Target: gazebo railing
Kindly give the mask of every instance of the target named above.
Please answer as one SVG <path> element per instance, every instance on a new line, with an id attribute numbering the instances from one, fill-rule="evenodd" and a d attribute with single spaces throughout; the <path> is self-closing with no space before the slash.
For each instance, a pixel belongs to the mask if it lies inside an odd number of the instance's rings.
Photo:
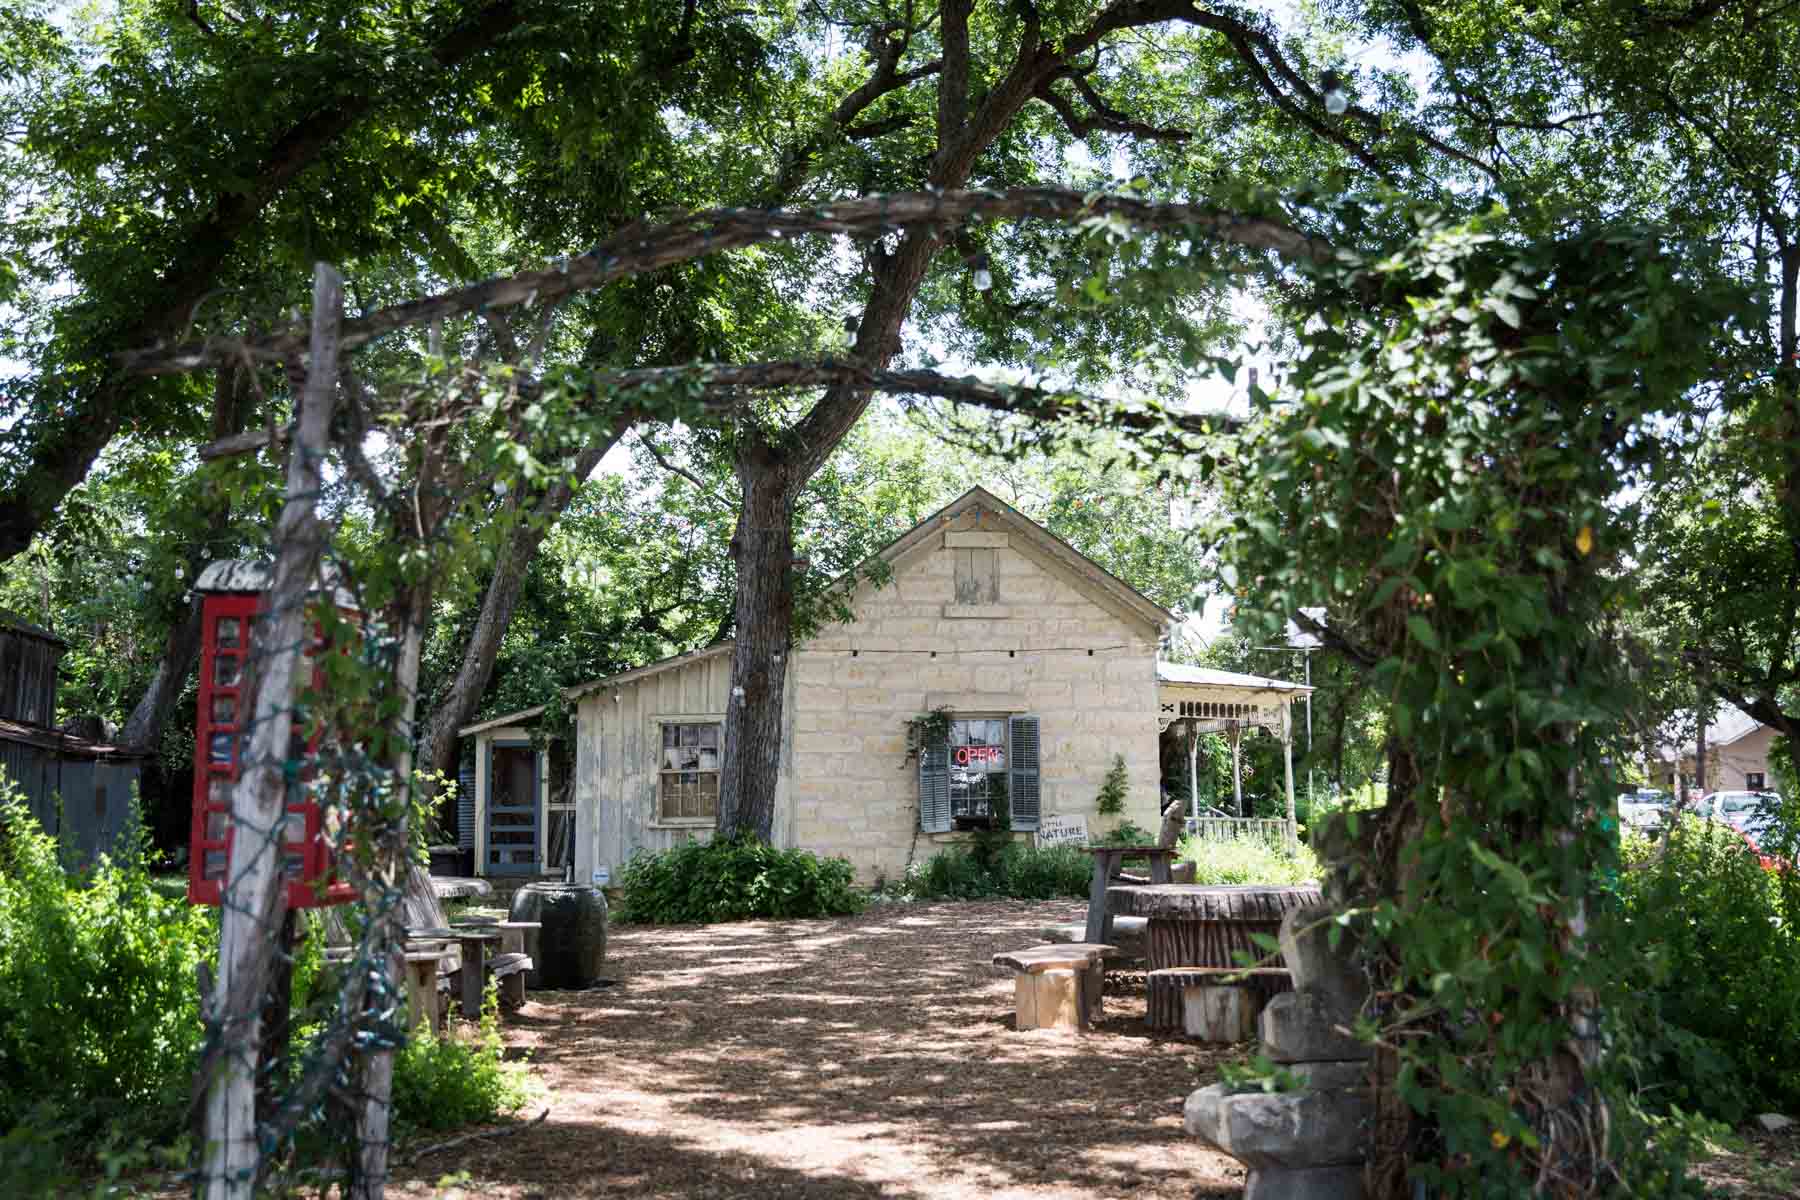
<path id="1" fill-rule="evenodd" d="M 1185 825 L 1187 835 L 1208 841 L 1224 841 L 1242 839 L 1256 839 L 1265 841 L 1273 845 L 1286 847 L 1290 845 L 1290 831 L 1286 819 L 1215 817 L 1187 817 Z"/>

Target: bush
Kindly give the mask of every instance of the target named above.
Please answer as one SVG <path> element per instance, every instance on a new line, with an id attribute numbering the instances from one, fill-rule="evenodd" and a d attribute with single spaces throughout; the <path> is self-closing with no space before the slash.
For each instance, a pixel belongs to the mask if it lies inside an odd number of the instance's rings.
<path id="1" fill-rule="evenodd" d="M 469 1124 L 488 1123 L 517 1110 L 529 1096 L 528 1078 L 524 1066 L 505 1062 L 497 1020 L 497 991 L 490 979 L 479 1025 L 464 1035 L 438 1039 L 423 1025 L 395 1055 L 392 1095 L 396 1120 L 403 1128 L 445 1130 Z"/>
<path id="2" fill-rule="evenodd" d="M 1157 836 L 1128 820 L 1098 839 L 1090 843 L 1098 846 L 1156 846 Z"/>
<path id="3" fill-rule="evenodd" d="M 1078 849 L 1066 846 L 1039 848 L 1015 841 L 1002 849 L 989 865 L 969 849 L 950 847 L 911 869 L 897 892 L 910 899 L 1048 899 L 1066 896 L 1084 898 L 1088 895 L 1093 859 Z"/>
<path id="4" fill-rule="evenodd" d="M 860 912 L 867 901 L 853 886 L 853 867 L 843 858 L 823 858 L 803 849 L 777 849 L 754 839 L 716 840 L 690 842 L 660 854 L 637 854 L 621 871 L 622 904 L 617 915 L 621 921 L 643 923 L 703 923 L 760 918 L 812 918 Z"/>
<path id="5" fill-rule="evenodd" d="M 1194 862 L 1196 868 L 1195 883 L 1211 885 L 1257 884 L 1290 886 L 1318 882 L 1322 873 L 1321 867 L 1311 847 L 1301 844 L 1295 854 L 1260 838 L 1249 837 L 1224 840 L 1206 840 L 1184 836 L 1179 845 L 1178 861 Z"/>
<path id="6" fill-rule="evenodd" d="M 63 871 L 55 839 L 43 831 L 9 782 L 0 781 L 0 1013 L 0 1131 L 50 1124 L 66 1145 L 84 1145 L 103 1132 L 117 1144 L 137 1138 L 165 1141 L 183 1128 L 193 1056 L 201 1036 L 195 967 L 216 945 L 216 913 L 159 892 L 145 869 L 146 842 L 141 833 L 121 838 L 117 859 L 103 857 L 73 878 Z"/>
<path id="7" fill-rule="evenodd" d="M 1765 872 L 1734 831 L 1687 816 L 1672 833 L 1660 859 L 1649 839 L 1628 836 L 1623 847 L 1627 867 L 1619 884 L 1620 914 L 1650 974 L 1635 999 L 1650 1010 L 1639 1026 L 1637 1054 L 1645 1100 L 1663 1112 L 1677 1107 L 1736 1124 L 1757 1111 L 1800 1111 L 1800 922 L 1793 871 Z"/>

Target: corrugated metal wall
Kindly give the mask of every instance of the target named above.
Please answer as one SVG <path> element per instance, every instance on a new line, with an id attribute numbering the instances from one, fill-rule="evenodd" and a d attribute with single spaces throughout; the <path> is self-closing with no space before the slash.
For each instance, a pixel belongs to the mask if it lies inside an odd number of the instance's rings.
<path id="1" fill-rule="evenodd" d="M 62 837 L 69 852 L 69 867 L 77 866 L 101 852 L 111 852 L 118 837 L 127 827 L 132 796 L 141 774 L 141 762 L 128 759 L 97 759 L 59 753 L 49 748 L 0 739 L 0 767 L 25 796 L 33 815 L 46 832 Z"/>

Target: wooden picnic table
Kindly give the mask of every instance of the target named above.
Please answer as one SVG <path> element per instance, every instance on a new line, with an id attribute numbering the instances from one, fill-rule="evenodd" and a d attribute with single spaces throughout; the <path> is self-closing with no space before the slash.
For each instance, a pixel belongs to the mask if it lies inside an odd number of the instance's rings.
<path id="1" fill-rule="evenodd" d="M 1146 954 L 1150 971 L 1170 971 L 1178 968 L 1242 966 L 1235 955 L 1241 950 L 1260 960 L 1269 953 L 1255 942 L 1255 934 L 1278 935 L 1282 918 L 1290 910 L 1323 902 L 1317 885 L 1285 886 L 1253 885 L 1226 886 L 1165 883 L 1107 888 L 1105 906 L 1109 914 L 1147 917 Z M 1147 1023 L 1153 1028 L 1180 1027 L 1182 1020 L 1180 990 L 1153 984 L 1147 988 Z M 1248 982 L 1266 996 L 1292 988 L 1288 975 L 1260 974 Z M 1278 956 L 1267 966 L 1282 966 Z"/>
<path id="2" fill-rule="evenodd" d="M 1145 858 L 1149 860 L 1152 884 L 1169 884 L 1171 880 L 1171 862 L 1177 853 L 1177 849 L 1155 846 L 1088 846 L 1079 848 L 1094 857 L 1089 906 L 1083 941 L 1092 944 L 1111 944 L 1114 913 L 1108 907 L 1107 897 L 1109 882 L 1126 858 Z"/>

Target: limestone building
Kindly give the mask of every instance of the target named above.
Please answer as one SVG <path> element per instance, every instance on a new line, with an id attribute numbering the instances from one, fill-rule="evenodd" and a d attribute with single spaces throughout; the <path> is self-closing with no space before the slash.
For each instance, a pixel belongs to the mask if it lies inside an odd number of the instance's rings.
<path id="1" fill-rule="evenodd" d="M 878 569 L 844 585 L 851 620 L 828 626 L 794 649 L 786 674 L 775 841 L 849 859 L 863 885 L 890 878 L 990 820 L 995 798 L 1004 793 L 1016 837 L 1029 837 L 1046 817 L 1082 817 L 1095 836 L 1124 820 L 1155 829 L 1161 800 L 1159 740 L 1172 726 L 1217 729 L 1255 724 L 1286 734 L 1288 701 L 1308 690 L 1293 684 L 1186 668 L 1159 689 L 1158 650 L 1173 616 L 984 489 L 975 487 L 882 550 Z M 569 860 L 576 880 L 613 879 L 630 856 L 710 834 L 715 825 L 732 645 L 725 642 L 570 689 L 578 714 L 572 786 L 552 789 L 544 754 L 530 748 L 527 725 L 539 708 L 465 728 L 476 740 L 475 863 L 481 874 L 539 872 Z M 1130 788 L 1122 814 L 1102 818 L 1095 801 L 1116 755 L 1124 761 Z"/>

